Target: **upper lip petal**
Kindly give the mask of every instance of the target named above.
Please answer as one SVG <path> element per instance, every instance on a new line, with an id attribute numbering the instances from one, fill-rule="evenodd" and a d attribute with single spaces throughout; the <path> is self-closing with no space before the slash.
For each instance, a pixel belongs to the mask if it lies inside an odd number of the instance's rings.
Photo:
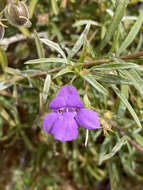
<path id="1" fill-rule="evenodd" d="M 83 108 L 84 106 L 77 91 L 73 86 L 69 85 L 66 85 L 62 87 L 57 94 L 57 95 L 51 102 L 49 106 L 50 109 L 57 109 L 65 107 L 74 108 Z"/>

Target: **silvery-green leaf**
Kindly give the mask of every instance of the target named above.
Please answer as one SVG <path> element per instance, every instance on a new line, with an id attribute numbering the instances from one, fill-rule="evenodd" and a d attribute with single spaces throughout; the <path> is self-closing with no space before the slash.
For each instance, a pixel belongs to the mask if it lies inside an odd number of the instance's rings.
<path id="1" fill-rule="evenodd" d="M 67 63 L 67 59 L 66 56 L 64 52 L 60 47 L 59 44 L 56 43 L 48 39 L 43 38 L 39 39 L 48 46 L 54 49 L 62 55 L 62 56 L 66 61 Z"/>
<path id="2" fill-rule="evenodd" d="M 128 0 L 124 1 L 126 0 L 118 0 L 117 3 L 118 4 L 115 11 L 113 19 L 109 27 L 109 28 L 106 33 L 104 40 L 103 39 L 100 45 L 100 49 L 102 50 L 108 42 L 109 42 L 113 35 L 115 31 L 119 25 L 124 15 L 124 12 L 128 4 Z"/>
<path id="3" fill-rule="evenodd" d="M 115 85 L 111 85 L 114 91 L 117 95 L 123 102 L 127 108 L 134 119 L 137 125 L 142 128 L 142 126 L 138 117 L 131 105 L 128 101 L 127 99 L 120 91 Z"/>
<path id="4" fill-rule="evenodd" d="M 34 31 L 34 36 L 37 50 L 38 56 L 40 58 L 44 58 L 45 56 L 44 47 L 43 49 L 43 44 L 42 44 L 38 35 L 36 31 Z"/>
<path id="5" fill-rule="evenodd" d="M 51 82 L 51 76 L 48 74 L 47 74 L 44 84 L 42 96 L 43 104 L 45 104 L 47 99 L 50 86 Z"/>
<path id="6" fill-rule="evenodd" d="M 0 90 L 3 90 L 13 85 L 13 83 L 6 83 L 5 81 L 1 81 L 3 82 L 0 82 Z"/>
<path id="7" fill-rule="evenodd" d="M 118 56 L 131 44 L 139 31 L 141 26 L 142 26 L 143 20 L 143 13 L 141 12 L 137 20 L 130 31 L 128 35 L 122 43 L 117 53 L 117 57 Z"/>
<path id="8" fill-rule="evenodd" d="M 118 63 L 108 63 L 95 66 L 92 67 L 92 70 L 105 71 L 110 70 L 108 71 L 119 69 L 127 69 L 136 68 L 140 70 L 143 70 L 143 67 L 133 63 L 125 62 L 122 62 Z"/>
<path id="9" fill-rule="evenodd" d="M 127 70 L 129 71 L 125 70 L 121 71 L 127 76 L 130 81 L 131 79 L 131 81 L 136 89 L 137 89 L 139 93 L 143 96 L 143 80 L 139 75 L 134 69 L 130 69 L 132 70 Z"/>
<path id="10" fill-rule="evenodd" d="M 60 76 L 70 72 L 73 72 L 71 68 L 65 68 L 60 71 L 53 77 L 54 79 Z"/>
<path id="11" fill-rule="evenodd" d="M 41 58 L 39 59 L 35 59 L 26 61 L 25 64 L 35 64 L 48 63 L 67 63 L 67 61 L 65 59 L 61 58 Z"/>
<path id="12" fill-rule="evenodd" d="M 85 25 L 89 24 L 97 26 L 101 26 L 101 24 L 99 22 L 91 20 L 78 20 L 80 21 L 76 21 L 73 25 L 73 27 L 82 26 L 80 25 Z"/>
<path id="13" fill-rule="evenodd" d="M 126 144 L 127 142 L 128 137 L 127 136 L 123 136 L 117 143 L 113 148 L 110 153 L 103 155 L 102 153 L 99 159 L 99 165 L 103 163 L 103 161 L 107 160 L 113 157 L 122 147 L 122 146 Z"/>
<path id="14" fill-rule="evenodd" d="M 85 28 L 84 30 L 77 41 L 74 46 L 70 52 L 70 55 L 68 56 L 73 57 L 77 52 L 78 54 L 78 52 L 82 46 L 87 35 L 89 31 L 90 27 L 91 24 L 88 23 Z"/>
<path id="15" fill-rule="evenodd" d="M 92 85 L 95 89 L 101 93 L 106 96 L 108 95 L 108 91 L 99 83 L 98 83 L 92 75 L 82 75 L 83 78 Z"/>

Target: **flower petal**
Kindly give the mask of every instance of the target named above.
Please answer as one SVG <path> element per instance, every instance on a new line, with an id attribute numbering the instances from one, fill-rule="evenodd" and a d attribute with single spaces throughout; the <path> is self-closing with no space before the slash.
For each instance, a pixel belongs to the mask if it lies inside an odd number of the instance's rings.
<path id="1" fill-rule="evenodd" d="M 66 103 L 64 97 L 56 97 L 50 102 L 49 107 L 49 108 L 53 110 L 61 108 L 66 107 Z"/>
<path id="2" fill-rule="evenodd" d="M 74 114 L 70 112 L 68 112 L 61 114 L 60 116 L 60 113 L 58 119 L 55 123 L 51 132 L 54 136 L 54 138 L 62 142 L 67 141 L 71 141 L 77 138 L 78 134 L 78 126 L 74 118 Z"/>
<path id="3" fill-rule="evenodd" d="M 80 97 L 76 89 L 76 88 L 71 85 L 66 85 L 62 87 L 57 94 L 57 97 L 64 97 L 64 98 L 66 105 L 62 107 L 68 107 L 79 108 L 83 108 L 84 106 L 81 100 L 80 101 Z"/>
<path id="4" fill-rule="evenodd" d="M 44 117 L 43 122 L 43 128 L 46 133 L 50 133 L 51 135 L 52 126 L 53 128 L 54 124 L 56 121 L 58 117 L 58 114 L 55 112 L 53 112 L 48 114 Z"/>
<path id="5" fill-rule="evenodd" d="M 79 100 L 81 99 L 75 96 L 72 96 L 68 95 L 70 96 L 65 97 L 66 107 L 77 108 L 83 108 L 84 106 L 81 100 Z"/>
<path id="6" fill-rule="evenodd" d="M 58 91 L 57 96 L 63 96 L 64 97 L 69 95 L 74 96 L 78 96 L 79 98 L 79 95 L 76 89 L 76 88 L 71 85 L 66 85 L 64 86 Z"/>
<path id="7" fill-rule="evenodd" d="M 91 110 L 85 109 L 81 109 L 77 112 L 77 116 L 76 114 L 75 118 L 78 123 L 79 124 L 83 127 L 89 129 L 95 129 L 100 128 L 100 124 L 99 119 L 97 113 Z"/>

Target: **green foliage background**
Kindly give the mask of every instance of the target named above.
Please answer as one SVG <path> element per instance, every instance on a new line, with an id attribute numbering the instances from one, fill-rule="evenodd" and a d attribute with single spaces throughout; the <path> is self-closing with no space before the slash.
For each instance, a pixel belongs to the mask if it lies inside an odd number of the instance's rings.
<path id="1" fill-rule="evenodd" d="M 143 186 L 143 133 L 142 129 L 143 119 L 143 53 L 142 49 L 143 41 L 143 1 L 133 0 L 53 0 L 27 0 L 26 4 L 28 5 L 30 20 L 32 24 L 29 28 L 23 27 L 13 27 L 7 22 L 3 22 L 8 25 L 4 39 L 0 41 L 0 189 L 25 190 L 121 190 L 133 189 L 136 190 L 141 190 Z M 79 129 L 79 135 L 76 141 L 63 143 L 54 140 L 52 136 L 45 134 L 42 128 L 42 118 L 49 112 L 48 105 L 51 100 L 56 94 L 60 87 L 66 84 L 73 84 L 77 89 L 86 107 L 95 110 L 99 115 L 102 129 L 98 130 L 89 131 L 89 138 L 87 147 L 84 146 L 86 131 L 82 128 Z M 2 11 L 7 2 L 3 0 L 0 0 L 0 8 Z"/>

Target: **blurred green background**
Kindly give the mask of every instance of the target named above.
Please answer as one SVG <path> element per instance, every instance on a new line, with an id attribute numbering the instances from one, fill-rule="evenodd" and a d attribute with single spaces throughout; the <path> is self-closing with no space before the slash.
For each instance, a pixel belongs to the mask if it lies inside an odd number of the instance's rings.
<path id="1" fill-rule="evenodd" d="M 29 24 L 20 27 L 11 25 L 9 20 L 0 22 L 6 25 L 4 38 L 0 42 L 0 190 L 126 190 L 130 189 L 139 190 L 143 190 L 143 133 L 142 129 L 143 119 L 143 27 L 143 1 L 133 0 L 27 0 L 25 3 L 29 12 Z M 76 87 L 86 107 L 95 110 L 99 115 L 102 129 L 89 131 L 89 138 L 87 146 L 84 145 L 86 134 L 86 130 L 79 127 L 79 136 L 75 141 L 62 143 L 54 140 L 52 136 L 45 133 L 42 128 L 42 122 L 44 115 L 51 111 L 48 108 L 49 103 L 55 96 L 60 87 L 66 84 L 71 84 Z M 3 11 L 7 4 L 15 1 L 0 0 L 0 10 Z M 3 12 L 0 19 L 5 18 Z"/>

